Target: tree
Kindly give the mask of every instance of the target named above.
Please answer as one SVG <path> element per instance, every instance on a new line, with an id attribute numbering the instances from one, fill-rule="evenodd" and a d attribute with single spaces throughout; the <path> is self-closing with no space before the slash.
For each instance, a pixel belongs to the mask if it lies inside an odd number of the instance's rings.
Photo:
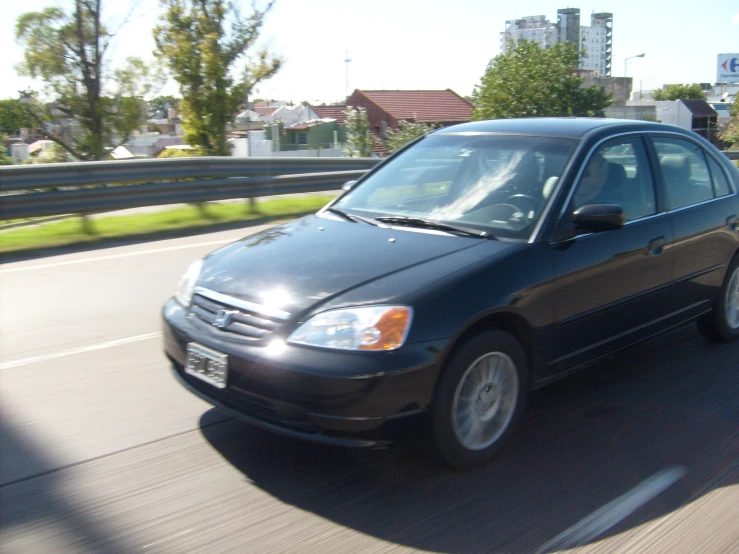
<path id="1" fill-rule="evenodd" d="M 398 124 L 398 130 L 389 129 L 386 144 L 387 149 L 390 153 L 394 152 L 413 140 L 434 130 L 435 127 L 432 125 L 401 120 Z"/>
<path id="2" fill-rule="evenodd" d="M 729 143 L 730 147 L 735 148 L 739 147 L 739 102 L 734 102 L 730 109 L 730 119 L 725 129 L 717 135 L 720 139 Z"/>
<path id="3" fill-rule="evenodd" d="M 157 48 L 156 55 L 164 62 L 179 85 L 182 98 L 180 105 L 185 139 L 189 144 L 199 147 L 208 155 L 230 155 L 230 148 L 226 138 L 226 129 L 235 113 L 258 83 L 276 74 L 282 63 L 281 58 L 270 55 L 265 49 L 260 50 L 253 59 L 246 56 L 258 38 L 266 16 L 275 3 L 271 0 L 261 11 L 255 7 L 250 17 L 242 18 L 233 4 L 224 0 L 161 0 L 165 10 L 160 24 L 153 29 Z M 242 59 L 245 63 L 239 80 L 234 79 L 233 72 Z"/>
<path id="4" fill-rule="evenodd" d="M 168 109 L 173 108 L 178 109 L 181 99 L 170 95 L 163 96 L 158 96 L 152 99 L 148 102 L 149 116 L 153 118 L 168 118 Z"/>
<path id="5" fill-rule="evenodd" d="M 199 148 L 166 148 L 156 157 L 161 158 L 186 158 L 202 156 L 204 155 Z"/>
<path id="6" fill-rule="evenodd" d="M 32 128 L 35 126 L 34 121 L 25 108 L 22 102 L 18 99 L 7 99 L 5 100 L 0 100 L 0 133 L 4 133 L 12 135 L 18 135 L 21 128 Z"/>
<path id="7" fill-rule="evenodd" d="M 372 155 L 374 147 L 379 144 L 378 138 L 371 133 L 368 117 L 365 109 L 361 107 L 355 108 L 349 106 L 345 113 L 346 119 L 346 125 L 347 139 L 345 151 L 349 157 L 368 157 Z"/>
<path id="8" fill-rule="evenodd" d="M 534 42 L 522 40 L 517 44 L 512 43 L 507 53 L 496 56 L 489 64 L 480 84 L 475 87 L 471 98 L 475 107 L 472 118 L 476 120 L 506 118 L 555 116 L 604 116 L 604 110 L 611 102 L 610 95 L 596 85 L 585 88 L 580 87 L 584 80 L 574 73 L 578 66 L 579 54 L 571 43 L 559 43 L 548 49 L 543 49 Z"/>
<path id="9" fill-rule="evenodd" d="M 670 84 L 666 85 L 661 89 L 655 90 L 653 93 L 654 100 L 672 100 L 670 101 L 688 99 L 705 99 L 705 93 L 697 83 L 688 85 L 680 84 Z"/>
<path id="10" fill-rule="evenodd" d="M 62 121 L 74 122 L 82 128 L 79 133 L 66 132 L 49 134 L 48 138 L 61 146 L 74 157 L 83 160 L 100 160 L 105 158 L 109 150 L 126 141 L 133 130 L 139 126 L 145 115 L 142 98 L 151 87 L 149 66 L 139 59 L 129 57 L 124 67 L 115 71 L 109 70 L 107 62 L 108 49 L 114 36 L 101 21 L 101 0 L 76 0 L 69 12 L 52 6 L 39 12 L 31 12 L 21 15 L 16 22 L 16 40 L 25 48 L 24 61 L 17 69 L 20 74 L 42 79 L 52 103 L 44 103 L 35 98 L 26 107 L 37 127 L 47 128 L 50 123 Z"/>
<path id="11" fill-rule="evenodd" d="M 1 133 L 0 134 L 0 166 L 5 165 L 13 165 L 13 159 L 7 155 L 7 150 L 6 146 L 7 140 L 7 136 Z"/>

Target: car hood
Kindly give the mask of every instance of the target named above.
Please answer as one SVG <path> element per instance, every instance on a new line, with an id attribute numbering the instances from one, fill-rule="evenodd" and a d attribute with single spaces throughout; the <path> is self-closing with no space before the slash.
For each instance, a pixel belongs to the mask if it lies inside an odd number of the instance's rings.
<path id="1" fill-rule="evenodd" d="M 483 239 L 463 237 L 401 229 L 392 229 L 313 216 L 309 216 L 245 238 L 212 253 L 206 259 L 197 285 L 217 292 L 291 313 L 295 315 L 346 292 L 393 273 L 489 242 Z"/>

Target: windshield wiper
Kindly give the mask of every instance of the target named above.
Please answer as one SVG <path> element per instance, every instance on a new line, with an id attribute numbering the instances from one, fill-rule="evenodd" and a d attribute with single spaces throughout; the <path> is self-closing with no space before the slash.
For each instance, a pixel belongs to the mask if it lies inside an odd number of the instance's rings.
<path id="1" fill-rule="evenodd" d="M 412 227 L 444 231 L 469 236 L 491 239 L 496 238 L 484 231 L 481 231 L 471 228 L 444 223 L 437 221 L 422 218 L 402 216 L 383 216 L 375 218 L 376 221 L 392 225 Z"/>
<path id="2" fill-rule="evenodd" d="M 360 222 L 376 226 L 378 225 L 377 221 L 372 219 L 357 215 L 349 213 L 345 211 L 334 207 L 330 207 L 325 210 L 340 216 L 349 221 L 356 222 Z"/>

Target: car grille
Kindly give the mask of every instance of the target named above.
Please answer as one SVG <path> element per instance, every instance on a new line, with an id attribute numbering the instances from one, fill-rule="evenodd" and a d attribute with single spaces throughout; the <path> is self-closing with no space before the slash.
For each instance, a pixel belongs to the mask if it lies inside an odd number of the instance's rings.
<path id="1" fill-rule="evenodd" d="M 267 337 L 277 330 L 289 314 L 275 310 L 269 310 L 261 306 L 230 297 L 199 287 L 198 286 L 192 299 L 191 312 L 194 316 L 224 332 L 232 333 L 253 341 L 261 340 Z"/>

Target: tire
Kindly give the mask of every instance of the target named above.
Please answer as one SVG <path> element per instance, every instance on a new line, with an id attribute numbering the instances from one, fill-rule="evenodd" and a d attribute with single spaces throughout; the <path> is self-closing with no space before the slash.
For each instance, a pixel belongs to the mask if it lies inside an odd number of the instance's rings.
<path id="1" fill-rule="evenodd" d="M 739 256 L 735 256 L 729 266 L 717 299 L 711 312 L 701 317 L 696 321 L 699 331 L 710 340 L 721 342 L 730 342 L 739 338 Z"/>
<path id="2" fill-rule="evenodd" d="M 513 336 L 500 330 L 492 330 L 478 334 L 463 344 L 459 350 L 448 360 L 440 378 L 432 409 L 432 436 L 437 452 L 448 465 L 457 469 L 468 469 L 486 463 L 500 450 L 517 428 L 522 418 L 529 389 L 529 373 L 523 348 Z"/>

